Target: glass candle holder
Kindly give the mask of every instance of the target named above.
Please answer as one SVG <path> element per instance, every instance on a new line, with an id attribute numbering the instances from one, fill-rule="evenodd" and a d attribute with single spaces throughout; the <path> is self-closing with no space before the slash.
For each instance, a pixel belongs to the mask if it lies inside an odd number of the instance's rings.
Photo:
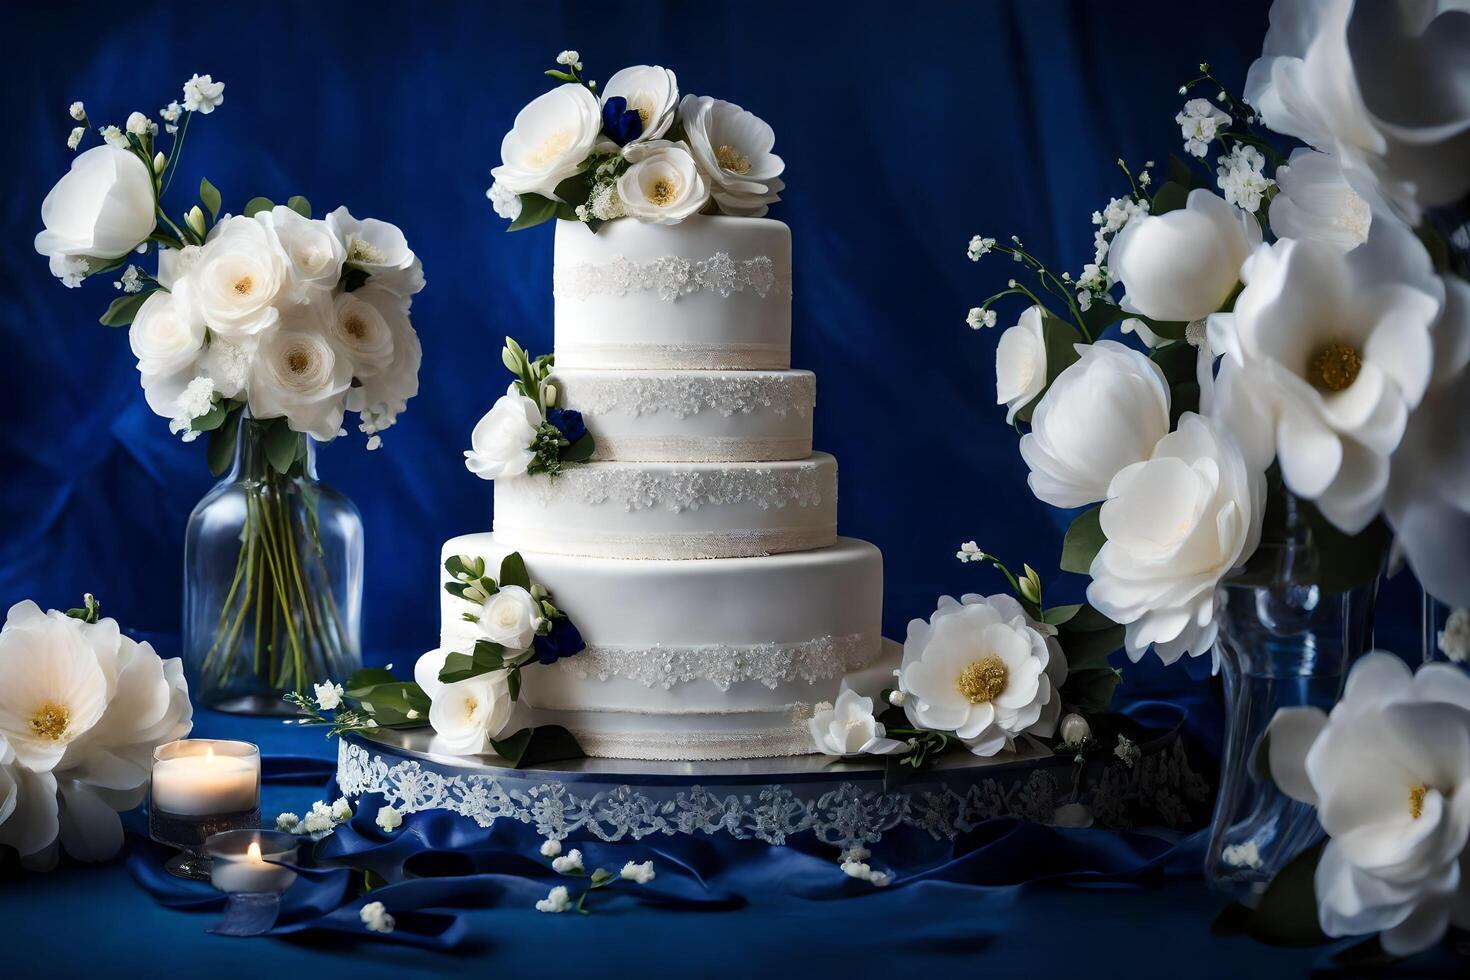
<path id="1" fill-rule="evenodd" d="M 230 830 L 211 835 L 205 843 L 205 851 L 211 864 L 210 881 L 220 892 L 250 894 L 281 894 L 298 878 L 295 870 L 280 865 L 294 864 L 297 860 L 299 841 L 294 835 L 276 830 Z"/>
<path id="2" fill-rule="evenodd" d="M 210 878 L 210 866 L 205 844 L 212 835 L 260 826 L 260 759 L 258 746 L 248 742 L 204 739 L 186 739 L 160 745 L 154 752 L 149 801 L 149 825 L 151 838 L 181 851 L 165 865 L 174 875 L 199 880 Z"/>

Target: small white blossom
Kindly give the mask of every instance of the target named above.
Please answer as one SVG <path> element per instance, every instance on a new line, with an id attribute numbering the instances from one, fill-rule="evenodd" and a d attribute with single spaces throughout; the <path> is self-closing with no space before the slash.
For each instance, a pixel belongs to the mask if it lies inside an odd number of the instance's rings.
<path id="1" fill-rule="evenodd" d="M 1260 150 L 1246 144 L 1238 144 L 1231 149 L 1230 154 L 1219 157 L 1217 171 L 1217 182 L 1227 202 L 1235 205 L 1248 212 L 1256 212 L 1260 206 L 1265 193 L 1276 181 L 1263 175 L 1265 159 Z"/>
<path id="2" fill-rule="evenodd" d="M 522 203 L 519 196 L 496 181 L 489 188 L 486 192 L 486 196 L 490 201 L 497 216 L 507 220 L 514 221 L 519 217 L 522 209 Z"/>
<path id="3" fill-rule="evenodd" d="M 182 113 L 182 109 L 178 101 L 172 101 L 166 106 L 159 110 L 159 116 L 167 123 L 176 123 L 179 119 Z"/>
<path id="4" fill-rule="evenodd" d="M 994 310 L 984 309 L 980 307 L 970 308 L 967 318 L 967 324 L 973 329 L 977 329 L 993 327 L 997 321 L 997 315 Z"/>
<path id="5" fill-rule="evenodd" d="M 548 839 L 541 844 L 540 852 L 543 857 L 552 858 L 559 856 L 562 852 L 563 846 L 560 840 L 554 839 Z"/>
<path id="6" fill-rule="evenodd" d="M 75 127 L 71 130 L 67 140 L 67 145 L 70 150 L 76 150 L 85 135 L 86 129 L 80 126 Z"/>
<path id="7" fill-rule="evenodd" d="M 375 822 L 383 831 L 390 833 L 401 825 L 403 821 L 403 814 L 392 806 L 388 805 L 381 808 L 377 811 Z"/>
<path id="8" fill-rule="evenodd" d="M 889 691 L 887 700 L 892 706 L 900 707 L 904 705 L 908 697 L 907 693 L 900 689 L 893 689 Z"/>
<path id="9" fill-rule="evenodd" d="M 1240 844 L 1228 845 L 1223 848 L 1221 856 L 1225 864 L 1235 867 L 1253 869 L 1259 869 L 1263 863 L 1257 842 L 1253 839 Z"/>
<path id="10" fill-rule="evenodd" d="M 144 286 L 143 271 L 135 265 L 129 265 L 120 278 L 113 284 L 116 288 L 128 294 L 134 294 L 140 292 Z"/>
<path id="11" fill-rule="evenodd" d="M 551 889 L 546 899 L 539 900 L 534 904 L 537 911 L 549 913 L 559 913 L 567 911 L 571 906 L 569 895 L 567 887 L 558 885 Z"/>
<path id="12" fill-rule="evenodd" d="M 79 288 L 90 270 L 85 259 L 79 256 L 60 256 L 52 258 L 51 269 L 66 288 Z"/>
<path id="13" fill-rule="evenodd" d="M 574 848 L 564 855 L 553 858 L 552 865 L 554 871 L 563 874 L 574 874 L 584 870 L 582 855 L 580 850 Z"/>
<path id="14" fill-rule="evenodd" d="M 621 870 L 620 875 L 622 879 L 629 880 L 641 885 L 647 884 L 655 878 L 656 874 L 651 859 L 640 864 L 630 861 L 625 864 Z"/>
<path id="15" fill-rule="evenodd" d="M 341 684 L 329 681 L 314 685 L 314 696 L 319 707 L 323 710 L 335 710 L 341 706 L 344 690 Z"/>
<path id="16" fill-rule="evenodd" d="M 1151 175 L 1146 169 L 1138 175 L 1138 182 L 1140 186 L 1145 188 L 1149 187 L 1152 181 Z"/>
<path id="17" fill-rule="evenodd" d="M 353 811 L 346 798 L 340 798 L 331 805 L 330 812 L 332 819 L 338 823 L 344 822 L 352 817 Z"/>
<path id="18" fill-rule="evenodd" d="M 1447 618 L 1444 627 L 1438 634 L 1438 646 L 1440 651 L 1451 660 L 1458 663 L 1464 663 L 1470 660 L 1470 611 L 1465 608 L 1455 608 Z"/>
<path id="19" fill-rule="evenodd" d="M 1214 141 L 1221 126 L 1230 123 L 1230 116 L 1203 98 L 1190 99 L 1174 119 L 1180 125 L 1185 141 L 1184 145 L 1185 151 L 1196 157 L 1202 158 L 1206 155 L 1209 145 Z"/>
<path id="20" fill-rule="evenodd" d="M 276 828 L 281 831 L 289 833 L 294 833 L 297 829 L 300 823 L 300 818 L 295 812 L 281 812 L 276 819 Z"/>
<path id="21" fill-rule="evenodd" d="M 571 67 L 579 72 L 583 66 L 580 57 L 580 53 L 575 50 L 563 50 L 557 55 L 556 62 L 559 64 Z"/>
<path id="22" fill-rule="evenodd" d="M 322 813 L 314 810 L 306 815 L 299 825 L 298 832 L 310 835 L 332 830 L 335 825 L 330 812 Z"/>
<path id="23" fill-rule="evenodd" d="M 956 553 L 956 557 L 962 562 L 979 562 L 984 561 L 987 557 L 984 552 L 980 549 L 975 541 L 971 540 L 963 543 L 960 548 Z"/>
<path id="24" fill-rule="evenodd" d="M 1131 770 L 1141 757 L 1141 750 L 1126 736 L 1119 734 L 1114 751 L 1114 755 L 1123 762 Z"/>
<path id="25" fill-rule="evenodd" d="M 842 871 L 849 876 L 861 880 L 868 881 L 876 887 L 884 887 L 890 883 L 890 876 L 885 872 L 874 870 L 865 862 L 853 860 L 846 860 L 840 866 Z"/>
<path id="26" fill-rule="evenodd" d="M 977 261 L 992 250 L 996 243 L 994 238 L 983 237 L 975 234 L 970 241 L 967 250 L 968 257 L 973 261 Z"/>
<path id="27" fill-rule="evenodd" d="M 410 708 L 405 713 L 405 717 L 409 720 L 415 720 L 419 718 L 420 714 L 417 709 Z"/>
<path id="28" fill-rule="evenodd" d="M 194 74 L 183 86 L 183 108 L 189 111 L 204 114 L 212 113 L 223 101 L 223 90 L 226 85 L 222 82 L 215 82 L 209 74 L 203 75 Z"/>
<path id="29" fill-rule="evenodd" d="M 366 449 L 369 451 L 374 451 L 381 448 L 382 442 L 381 436 L 375 434 L 370 436 L 366 443 Z"/>
<path id="30" fill-rule="evenodd" d="M 360 911 L 360 919 L 369 931 L 380 933 L 390 933 L 394 930 L 396 923 L 394 917 L 387 912 L 382 902 L 375 901 L 365 904 Z"/>
<path id="31" fill-rule="evenodd" d="M 147 116 L 140 112 L 134 111 L 128 117 L 125 124 L 126 132 L 140 137 L 156 135 L 158 129 L 157 124 L 152 122 Z"/>
<path id="32" fill-rule="evenodd" d="M 99 133 L 105 142 L 115 147 L 124 149 L 128 148 L 129 144 L 126 138 L 120 129 L 115 126 L 111 125 L 99 128 Z"/>
<path id="33" fill-rule="evenodd" d="M 73 101 L 69 108 L 69 114 L 72 119 L 79 122 L 84 121 L 86 117 L 86 113 L 83 101 Z"/>

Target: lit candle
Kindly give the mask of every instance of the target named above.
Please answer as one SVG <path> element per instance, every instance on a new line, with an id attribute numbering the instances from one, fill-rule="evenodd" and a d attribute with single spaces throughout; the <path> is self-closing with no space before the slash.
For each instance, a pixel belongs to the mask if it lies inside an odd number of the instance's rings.
<path id="1" fill-rule="evenodd" d="M 229 893 L 282 893 L 296 880 L 296 872 L 280 865 L 295 863 L 299 841 L 291 835 L 272 831 L 237 830 L 212 835 L 204 845 L 211 860 L 210 881 L 217 890 Z"/>
<path id="2" fill-rule="evenodd" d="M 152 770 L 152 804 L 154 808 L 174 815 L 200 817 L 244 812 L 258 808 L 260 775 L 258 749 L 249 743 L 206 740 L 182 740 L 159 747 Z"/>

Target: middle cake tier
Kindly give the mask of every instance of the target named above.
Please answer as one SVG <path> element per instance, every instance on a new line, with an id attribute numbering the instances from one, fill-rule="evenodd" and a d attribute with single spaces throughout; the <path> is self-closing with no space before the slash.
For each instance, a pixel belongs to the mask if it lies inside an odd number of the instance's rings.
<path id="1" fill-rule="evenodd" d="M 592 462 L 568 468 L 554 479 L 530 476 L 494 481 L 494 530 L 498 541 L 513 549 L 595 557 L 639 559 L 747 557 L 827 547 L 836 541 L 837 468 L 835 457 L 818 452 L 805 460 L 751 463 Z"/>

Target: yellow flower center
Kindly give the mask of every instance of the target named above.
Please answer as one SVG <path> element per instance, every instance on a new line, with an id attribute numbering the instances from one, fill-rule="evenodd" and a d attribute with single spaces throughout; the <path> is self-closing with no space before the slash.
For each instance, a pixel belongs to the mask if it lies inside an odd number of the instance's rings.
<path id="1" fill-rule="evenodd" d="M 747 174 L 751 169 L 751 164 L 749 158 L 735 147 L 728 144 L 723 144 L 716 149 L 715 154 L 717 162 L 724 170 L 741 175 Z"/>
<path id="2" fill-rule="evenodd" d="M 1416 820 L 1422 816 L 1424 803 L 1428 788 L 1425 784 L 1419 784 L 1410 788 L 1409 797 L 1409 811 L 1412 818 Z"/>
<path id="3" fill-rule="evenodd" d="M 528 154 L 527 163 L 534 167 L 543 167 L 559 158 L 573 145 L 574 135 L 570 129 L 563 129 L 554 132 L 549 135 L 533 150 Z"/>
<path id="4" fill-rule="evenodd" d="M 382 251 L 372 244 L 361 239 L 353 239 L 348 254 L 348 261 L 363 264 L 380 264 L 384 262 L 385 257 Z"/>
<path id="5" fill-rule="evenodd" d="M 289 351 L 286 356 L 286 366 L 294 374 L 301 374 L 306 372 L 310 366 L 311 359 L 305 351 L 298 347 Z"/>
<path id="6" fill-rule="evenodd" d="M 356 315 L 349 315 L 343 323 L 343 330 L 350 336 L 356 339 L 360 340 L 364 338 L 368 332 L 365 324 L 362 318 Z"/>
<path id="7" fill-rule="evenodd" d="M 253 290 L 254 284 L 253 277 L 249 275 L 242 275 L 232 283 L 232 289 L 237 295 L 246 296 L 250 294 Z"/>
<path id="8" fill-rule="evenodd" d="M 649 192 L 649 201 L 659 207 L 666 207 L 673 203 L 678 195 L 679 187 L 676 181 L 668 177 L 659 177 L 653 184 Z"/>
<path id="9" fill-rule="evenodd" d="M 30 718 L 30 727 L 37 736 L 52 741 L 59 741 L 65 736 L 70 718 L 69 708 L 64 704 L 48 701 L 38 706 Z"/>
<path id="10" fill-rule="evenodd" d="M 1308 367 L 1307 380 L 1317 388 L 1330 392 L 1339 392 L 1351 386 L 1359 374 L 1362 365 L 1361 354 L 1351 346 L 1337 343 L 1329 343 L 1314 356 Z"/>
<path id="11" fill-rule="evenodd" d="M 1005 690 L 1007 679 L 1007 670 L 1003 661 L 997 656 L 991 655 L 971 663 L 962 671 L 957 681 L 957 687 L 962 696 L 972 704 L 978 704 L 990 702 Z"/>
<path id="12" fill-rule="evenodd" d="M 478 700 L 470 695 L 464 698 L 464 709 L 467 717 L 472 717 L 478 708 Z"/>

